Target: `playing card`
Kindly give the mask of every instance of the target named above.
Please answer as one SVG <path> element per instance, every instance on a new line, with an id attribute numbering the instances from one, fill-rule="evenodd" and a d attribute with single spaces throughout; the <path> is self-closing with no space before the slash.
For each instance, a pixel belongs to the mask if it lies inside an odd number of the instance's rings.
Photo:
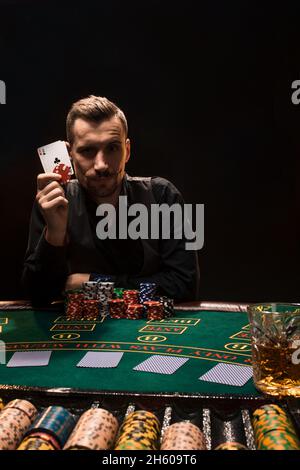
<path id="1" fill-rule="evenodd" d="M 135 367 L 134 366 L 133 370 L 149 372 L 157 373 L 162 374 L 172 374 L 185 363 L 190 359 L 186 358 L 176 357 L 171 356 L 153 355 Z"/>
<path id="2" fill-rule="evenodd" d="M 85 355 L 77 365 L 77 367 L 94 368 L 110 368 L 117 367 L 123 355 L 123 352 L 87 352 Z"/>
<path id="3" fill-rule="evenodd" d="M 239 386 L 243 386 L 253 375 L 253 371 L 252 367 L 248 366 L 242 366 L 233 364 L 219 363 L 199 378 L 199 380 L 223 384 L 228 385 Z"/>
<path id="4" fill-rule="evenodd" d="M 55 142 L 44 146 L 37 149 L 43 168 L 46 173 L 48 172 L 57 173 L 62 175 L 62 182 L 65 183 L 69 181 L 72 174 L 74 173 L 68 151 L 65 142 L 61 141 L 57 141 Z"/>
<path id="5" fill-rule="evenodd" d="M 13 355 L 7 364 L 7 367 L 20 367 L 43 366 L 47 366 L 49 362 L 52 351 L 26 351 L 24 352 L 17 352 L 13 354 Z"/>

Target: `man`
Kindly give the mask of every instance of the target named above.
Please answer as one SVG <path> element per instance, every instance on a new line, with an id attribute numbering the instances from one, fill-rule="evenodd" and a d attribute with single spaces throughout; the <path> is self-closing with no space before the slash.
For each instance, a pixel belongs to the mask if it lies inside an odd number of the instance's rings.
<path id="1" fill-rule="evenodd" d="M 119 196 L 127 196 L 128 206 L 137 203 L 143 203 L 149 210 L 152 204 L 183 204 L 182 196 L 170 182 L 162 178 L 132 178 L 125 173 L 125 167 L 130 157 L 130 143 L 125 115 L 115 104 L 103 97 L 90 96 L 73 104 L 67 118 L 67 134 L 69 151 L 77 179 L 71 181 L 65 185 L 60 184 L 61 176 L 53 173 L 40 174 L 37 178 L 37 194 L 31 217 L 29 240 L 23 274 L 23 285 L 34 304 L 46 304 L 60 297 L 64 289 L 78 288 L 86 281 L 108 276 L 119 287 L 138 289 L 140 282 L 157 282 L 160 293 L 180 301 L 196 299 L 198 295 L 199 271 L 196 252 L 185 250 L 185 239 L 124 239 L 98 238 L 96 231 L 99 218 L 96 214 L 97 206 L 104 204 L 111 204 L 119 211 Z"/>

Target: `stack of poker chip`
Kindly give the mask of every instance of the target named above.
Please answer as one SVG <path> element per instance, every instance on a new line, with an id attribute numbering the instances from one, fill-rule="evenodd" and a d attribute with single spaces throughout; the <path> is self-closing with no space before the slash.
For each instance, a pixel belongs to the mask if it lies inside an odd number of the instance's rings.
<path id="1" fill-rule="evenodd" d="M 114 450 L 157 450 L 159 446 L 160 424 L 158 418 L 153 413 L 143 410 L 135 411 L 126 416 L 119 432 L 119 433 Z"/>
<path id="2" fill-rule="evenodd" d="M 89 321 L 97 320 L 99 316 L 99 312 L 98 289 L 98 282 L 94 281 L 88 281 L 83 283 L 83 295 L 84 297 L 83 302 L 83 306 L 82 319 Z"/>
<path id="3" fill-rule="evenodd" d="M 98 282 L 94 281 L 86 281 L 88 282 L 83 282 L 82 287 L 84 299 L 89 300 L 97 300 Z"/>
<path id="4" fill-rule="evenodd" d="M 268 405 L 264 405 L 253 412 L 252 422 L 257 450 L 300 450 L 300 443 L 296 432 L 291 421 L 286 413 L 284 409 L 275 404 Z"/>
<path id="5" fill-rule="evenodd" d="M 235 451 L 244 450 L 248 450 L 248 448 L 244 445 L 240 443 L 232 441 L 227 441 L 229 442 L 225 442 L 218 445 L 214 450 L 226 450 L 230 451 L 234 450 Z"/>
<path id="6" fill-rule="evenodd" d="M 124 290 L 123 295 L 123 299 L 125 303 L 125 318 L 130 319 L 139 319 L 143 317 L 143 307 L 144 306 L 139 303 L 139 291 L 137 290 Z"/>
<path id="7" fill-rule="evenodd" d="M 99 302 L 98 300 L 90 299 L 83 299 L 82 308 L 81 320 L 91 321 L 95 321 L 98 319 L 99 315 Z"/>
<path id="8" fill-rule="evenodd" d="M 110 299 L 109 302 L 109 314 L 111 318 L 117 319 L 126 318 L 125 313 L 125 303 L 123 299 L 118 298 L 116 299 Z"/>
<path id="9" fill-rule="evenodd" d="M 181 421 L 183 422 L 178 422 L 171 425 L 165 430 L 162 440 L 161 445 L 161 450 L 206 450 L 206 443 L 205 438 L 201 430 L 195 425 L 188 421 Z"/>
<path id="10" fill-rule="evenodd" d="M 131 304 L 139 304 L 139 291 L 137 290 L 124 290 L 123 293 L 123 299 L 126 305 L 127 306 Z"/>
<path id="11" fill-rule="evenodd" d="M 112 282 L 104 282 L 100 281 L 102 282 L 98 282 L 97 289 L 97 296 L 100 306 L 100 315 L 102 316 L 106 316 L 109 312 L 109 300 L 113 299 L 114 287 L 114 283 Z"/>
<path id="12" fill-rule="evenodd" d="M 22 438 L 34 420 L 37 414 L 37 408 L 26 400 L 15 399 L 15 400 L 9 402 L 3 409 L 0 414 L 0 450 L 15 450 Z"/>
<path id="13" fill-rule="evenodd" d="M 174 300 L 163 296 L 155 297 L 156 287 L 156 283 L 141 283 L 140 286 L 141 291 L 135 290 L 125 290 L 122 288 L 114 288 L 114 283 L 101 281 L 91 281 L 83 282 L 82 289 L 69 290 L 65 292 L 65 311 L 68 320 L 76 320 L 96 321 L 99 316 L 106 317 L 109 313 L 112 318 L 119 319 L 123 318 L 132 319 L 140 319 L 146 316 L 148 320 L 160 320 L 173 316 L 174 312 Z M 116 299 L 116 303 L 111 301 Z"/>
<path id="14" fill-rule="evenodd" d="M 118 422 L 114 415 L 106 410 L 99 408 L 93 408 L 83 413 L 72 432 L 65 445 L 63 450 L 110 450 L 113 446 L 118 429 Z"/>
<path id="15" fill-rule="evenodd" d="M 142 304 L 146 301 L 148 301 L 153 300 L 156 294 L 156 289 L 157 287 L 155 283 L 140 283 L 140 295 L 139 293 L 140 303 Z"/>
<path id="16" fill-rule="evenodd" d="M 154 297 L 153 301 L 154 300 L 159 302 L 163 305 L 164 317 L 165 318 L 169 318 L 173 316 L 174 314 L 174 300 L 165 296 L 161 296 L 159 297 Z"/>
<path id="17" fill-rule="evenodd" d="M 70 413 L 64 408 L 60 406 L 50 406 L 41 413 L 41 414 L 27 431 L 23 440 L 17 450 L 61 450 L 67 439 L 75 425 L 75 420 L 72 414 Z"/>
<path id="18" fill-rule="evenodd" d="M 146 309 L 147 320 L 160 320 L 164 319 L 164 307 L 162 303 L 158 301 L 147 301 L 143 304 Z"/>
<path id="19" fill-rule="evenodd" d="M 142 304 L 137 304 L 131 303 L 133 304 L 128 304 L 127 307 L 125 315 L 125 318 L 133 320 L 140 319 L 144 318 L 143 317 L 143 310 L 144 308 Z"/>
<path id="20" fill-rule="evenodd" d="M 72 290 L 67 290 L 65 293 L 65 308 L 66 316 L 68 320 L 80 320 L 82 317 L 83 304 L 84 296 L 82 292 L 82 290 L 76 289 Z"/>

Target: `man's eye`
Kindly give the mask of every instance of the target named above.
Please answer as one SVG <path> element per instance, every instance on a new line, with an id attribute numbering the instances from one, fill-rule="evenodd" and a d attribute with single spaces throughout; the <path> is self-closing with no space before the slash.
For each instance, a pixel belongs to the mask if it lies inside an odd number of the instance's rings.
<path id="1" fill-rule="evenodd" d="M 119 149 L 119 145 L 117 144 L 111 143 L 113 144 L 109 144 L 107 148 L 109 152 L 114 152 L 118 150 Z"/>
<path id="2" fill-rule="evenodd" d="M 91 148 L 86 148 L 82 149 L 80 153 L 84 155 L 89 155 L 93 153 L 93 149 Z"/>

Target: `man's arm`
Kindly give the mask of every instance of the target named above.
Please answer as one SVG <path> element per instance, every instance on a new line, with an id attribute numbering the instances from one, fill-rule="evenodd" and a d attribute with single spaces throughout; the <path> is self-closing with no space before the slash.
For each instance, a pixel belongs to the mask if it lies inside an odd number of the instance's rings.
<path id="1" fill-rule="evenodd" d="M 145 282 L 157 283 L 160 294 L 168 296 L 178 302 L 197 300 L 199 299 L 199 276 L 198 258 L 195 252 L 190 252 L 190 256 L 185 256 L 185 260 L 179 263 L 176 261 L 166 260 L 165 269 L 162 271 L 147 277 L 134 276 L 125 278 L 119 281 L 120 286 L 127 288 L 132 288 L 139 289 L 139 284 Z"/>
<path id="2" fill-rule="evenodd" d="M 44 305 L 49 303 L 53 300 L 61 295 L 67 276 L 67 236 L 66 232 L 68 213 L 68 203 L 63 189 L 59 182 L 62 176 L 52 173 L 44 173 L 37 176 L 37 193 L 31 216 L 28 247 L 25 257 L 24 269 L 22 279 L 22 283 L 33 304 Z"/>
<path id="3" fill-rule="evenodd" d="M 24 267 L 22 277 L 22 283 L 24 290 L 34 305 L 45 305 L 60 297 L 65 284 L 68 272 L 67 267 L 67 246 L 55 246 L 49 243 L 45 237 L 46 226 L 44 220 L 37 203 L 35 201 L 31 216 L 28 245 L 25 256 Z"/>

